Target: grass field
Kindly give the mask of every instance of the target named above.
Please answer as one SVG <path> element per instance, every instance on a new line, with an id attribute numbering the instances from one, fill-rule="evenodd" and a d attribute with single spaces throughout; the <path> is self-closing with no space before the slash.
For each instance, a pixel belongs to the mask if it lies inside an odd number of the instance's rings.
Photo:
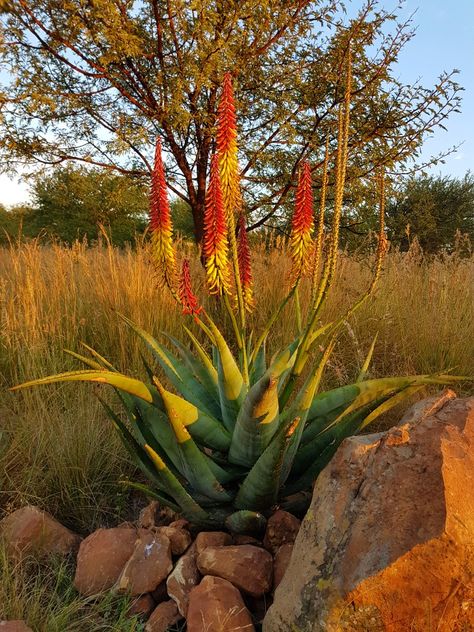
<path id="1" fill-rule="evenodd" d="M 0 501 L 2 514 L 28 502 L 44 507 L 65 524 L 84 534 L 101 525 L 114 524 L 137 513 L 135 502 L 119 481 L 135 473 L 93 394 L 95 387 L 81 384 L 41 387 L 12 394 L 6 388 L 22 381 L 79 367 L 75 360 L 63 353 L 63 349 L 80 350 L 80 340 L 90 345 L 111 360 L 120 370 L 142 375 L 141 346 L 115 313 L 122 312 L 151 332 L 167 331 L 181 338 L 182 315 L 169 296 L 157 287 L 145 248 L 123 251 L 104 245 L 90 248 L 78 243 L 72 249 L 29 243 L 0 249 L 1 386 Z M 453 255 L 427 259 L 414 247 L 408 254 L 393 253 L 388 256 L 383 276 L 374 297 L 369 299 L 345 327 L 324 378 L 325 386 L 339 385 L 354 379 L 375 333 L 379 332 L 371 376 L 434 372 L 450 368 L 461 374 L 474 375 L 474 258 Z M 0 563 L 0 618 L 27 618 L 36 630 L 141 630 L 125 617 L 126 603 L 97 602 L 92 609 L 70 589 L 70 568 L 60 563 L 53 569 L 36 567 L 33 575 L 26 568 L 15 568 L 2 557 Z M 259 307 L 251 318 L 251 326 L 257 331 L 279 302 L 290 267 L 283 245 L 268 251 L 258 248 L 254 259 L 255 293 Z M 337 317 L 367 286 L 370 279 L 370 262 L 356 256 L 342 256 L 338 279 L 322 316 L 323 321 Z M 289 306 L 271 335 L 270 350 L 290 338 L 294 330 L 293 306 Z M 196 256 L 191 253 L 197 290 L 202 290 L 203 276 Z M 302 294 L 303 307 L 308 299 L 308 287 Z M 398 410 L 384 425 L 397 421 Z M 461 392 L 469 393 L 469 385 L 460 385 Z"/>

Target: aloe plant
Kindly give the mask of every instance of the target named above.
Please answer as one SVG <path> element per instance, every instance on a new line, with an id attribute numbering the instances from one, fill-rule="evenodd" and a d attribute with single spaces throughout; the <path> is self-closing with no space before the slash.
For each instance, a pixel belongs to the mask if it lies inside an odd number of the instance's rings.
<path id="1" fill-rule="evenodd" d="M 140 337 L 154 358 L 156 367 L 146 364 L 147 382 L 121 374 L 107 360 L 88 347 L 88 356 L 69 351 L 89 368 L 34 380 L 13 389 L 57 382 L 83 381 L 103 383 L 114 388 L 126 413 L 126 420 L 102 402 L 132 459 L 150 481 L 151 487 L 130 483 L 179 512 L 194 523 L 204 526 L 226 526 L 240 532 L 258 529 L 275 506 L 304 509 L 311 486 L 344 438 L 361 431 L 380 415 L 428 384 L 450 384 L 463 378 L 442 374 L 366 379 L 375 341 L 371 347 L 356 383 L 320 393 L 321 378 L 344 320 L 370 296 L 379 277 L 387 245 L 384 232 L 384 177 L 379 173 L 380 225 L 373 278 L 366 292 L 336 322 L 321 324 L 320 312 L 337 272 L 339 232 L 345 182 L 351 89 L 350 56 L 346 65 L 345 98 L 339 109 L 333 152 L 334 205 L 331 231 L 324 237 L 324 209 L 332 146 L 328 137 L 323 165 L 321 204 L 315 230 L 311 166 L 303 160 L 298 179 L 290 242 L 292 269 L 283 300 L 257 338 L 249 331 L 248 316 L 255 304 L 238 169 L 235 110 L 231 76 L 226 74 L 218 111 L 216 153 L 212 161 L 204 217 L 205 232 L 202 250 L 209 292 L 225 306 L 236 339 L 230 344 L 193 291 L 188 261 L 184 259 L 179 281 L 176 269 L 177 261 L 160 142 L 156 146 L 150 203 L 152 250 L 157 273 L 194 324 L 194 330 L 185 326 L 188 345 L 166 334 L 167 346 L 122 315 L 122 319 Z M 295 305 L 296 330 L 293 342 L 268 359 L 265 341 L 284 309 Z M 303 316 L 298 295 L 301 284 L 311 282 L 311 302 Z"/>

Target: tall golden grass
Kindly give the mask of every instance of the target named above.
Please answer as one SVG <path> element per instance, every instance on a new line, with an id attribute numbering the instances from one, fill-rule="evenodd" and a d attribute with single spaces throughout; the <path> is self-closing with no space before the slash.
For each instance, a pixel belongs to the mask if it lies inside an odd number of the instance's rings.
<path id="1" fill-rule="evenodd" d="M 153 334 L 165 331 L 181 338 L 182 315 L 169 295 L 157 287 L 145 245 L 123 251 L 104 243 L 91 248 L 77 242 L 71 249 L 31 242 L 0 249 L 0 350 L 1 388 L 0 415 L 2 431 L 0 446 L 1 505 L 5 511 L 28 501 L 39 504 L 76 529 L 85 531 L 127 513 L 129 498 L 118 481 L 134 473 L 89 385 L 46 386 L 11 394 L 5 389 L 18 382 L 79 367 L 62 349 L 80 350 L 82 340 L 110 359 L 120 369 L 132 374 L 142 374 L 141 345 L 115 314 L 121 311 Z M 379 335 L 372 367 L 372 376 L 425 373 L 453 368 L 458 374 L 474 375 L 474 259 L 453 254 L 426 259 L 416 246 L 409 253 L 389 253 L 379 288 L 348 323 L 325 375 L 325 385 L 337 385 L 353 380 L 376 331 Z M 258 306 L 249 323 L 257 331 L 279 303 L 287 282 L 290 264 L 284 244 L 277 244 L 268 251 L 260 245 L 254 255 L 255 294 Z M 366 257 L 341 256 L 337 282 L 321 316 L 324 321 L 340 315 L 369 285 L 372 267 Z M 268 343 L 269 351 L 291 337 L 296 327 L 291 303 L 275 327 Z M 190 249 L 196 292 L 202 296 L 204 279 L 197 255 Z M 303 309 L 308 299 L 308 288 L 302 288 Z"/>

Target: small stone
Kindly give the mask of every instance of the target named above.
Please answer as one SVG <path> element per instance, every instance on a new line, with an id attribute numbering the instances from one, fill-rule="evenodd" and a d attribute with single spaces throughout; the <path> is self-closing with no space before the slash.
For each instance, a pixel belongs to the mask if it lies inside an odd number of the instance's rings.
<path id="1" fill-rule="evenodd" d="M 11 513 L 0 522 L 0 537 L 4 542 L 10 554 L 15 555 L 22 555 L 34 554 L 42 556 L 52 554 L 64 555 L 77 550 L 81 541 L 80 537 L 62 525 L 51 516 L 37 507 L 28 505 Z"/>
<path id="2" fill-rule="evenodd" d="M 294 544 L 284 544 L 280 546 L 274 557 L 273 576 L 273 585 L 274 591 L 280 583 L 290 562 L 291 556 L 294 546 Z"/>
<path id="3" fill-rule="evenodd" d="M 251 616 L 243 601 L 241 594 L 229 581 L 218 577 L 205 576 L 197 587 L 191 591 L 187 618 L 187 632 L 251 632 L 255 631 Z"/>
<path id="4" fill-rule="evenodd" d="M 138 597 L 133 601 L 128 611 L 128 616 L 133 616 L 137 615 L 144 618 L 148 618 L 151 613 L 155 608 L 156 604 L 153 598 L 150 594 L 146 594 Z"/>
<path id="5" fill-rule="evenodd" d="M 170 540 L 160 532 L 155 533 L 142 531 L 140 538 L 136 541 L 133 553 L 123 569 L 117 585 L 119 591 L 128 593 L 133 596 L 151 592 L 167 577 L 172 568 Z"/>
<path id="6" fill-rule="evenodd" d="M 216 531 L 214 532 L 200 532 L 197 536 L 195 542 L 197 555 L 199 555 L 205 548 L 210 547 L 228 546 L 228 545 L 232 544 L 232 537 L 228 533 Z"/>
<path id="7" fill-rule="evenodd" d="M 181 614 L 186 618 L 190 591 L 200 582 L 200 576 L 196 562 L 196 548 L 194 544 L 178 561 L 174 569 L 169 576 L 166 583 L 169 596 L 177 603 L 178 609 Z"/>
<path id="8" fill-rule="evenodd" d="M 262 547 L 263 545 L 261 541 L 254 537 L 248 535 L 240 534 L 234 534 L 233 537 L 233 543 L 236 545 L 242 545 L 249 544 Z"/>
<path id="9" fill-rule="evenodd" d="M 0 621 L 0 632 L 32 632 L 32 629 L 22 620 L 13 620 L 11 621 Z"/>
<path id="10" fill-rule="evenodd" d="M 192 541 L 191 533 L 186 529 L 169 526 L 160 527 L 157 531 L 163 534 L 169 538 L 171 545 L 171 551 L 173 555 L 182 555 L 189 547 Z"/>
<path id="11" fill-rule="evenodd" d="M 114 529 L 99 529 L 87 537 L 80 545 L 74 582 L 76 589 L 83 595 L 90 596 L 112 587 L 120 576 L 125 565 L 133 552 L 137 532 L 133 529 L 112 528 Z"/>
<path id="12" fill-rule="evenodd" d="M 275 553 L 281 545 L 288 543 L 294 543 L 302 522 L 290 513 L 282 510 L 278 510 L 270 517 L 267 523 L 266 531 L 263 543 L 267 549 Z"/>
<path id="13" fill-rule="evenodd" d="M 172 527 L 189 530 L 190 524 L 188 520 L 184 519 L 180 519 L 172 522 L 167 526 Z"/>
<path id="14" fill-rule="evenodd" d="M 152 501 L 144 508 L 140 512 L 137 524 L 138 528 L 150 529 L 157 526 L 160 509 L 160 505 L 158 501 Z"/>
<path id="15" fill-rule="evenodd" d="M 269 591 L 271 587 L 273 576 L 273 560 L 271 554 L 264 549 L 250 545 L 241 545 L 237 546 L 217 547 L 207 547 L 197 558 L 197 567 L 203 575 L 214 575 L 227 580 L 243 591 L 253 596 L 258 597 Z"/>
<path id="16" fill-rule="evenodd" d="M 176 604 L 172 599 L 159 604 L 152 613 L 145 627 L 145 632 L 165 632 L 182 618 L 178 611 Z"/>

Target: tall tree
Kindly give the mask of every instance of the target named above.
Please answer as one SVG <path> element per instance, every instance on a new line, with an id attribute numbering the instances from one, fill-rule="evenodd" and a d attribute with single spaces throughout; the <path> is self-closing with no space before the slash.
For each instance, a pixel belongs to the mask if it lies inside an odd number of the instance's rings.
<path id="1" fill-rule="evenodd" d="M 173 191 L 191 206 L 197 240 L 202 236 L 206 178 L 209 167 L 219 88 L 225 70 L 234 75 L 240 128 L 240 158 L 249 228 L 261 226 L 281 209 L 295 183 L 298 161 L 307 157 L 315 170 L 322 164 L 325 141 L 329 134 L 331 154 L 335 151 L 338 103 L 343 99 L 342 69 L 349 46 L 354 58 L 348 180 L 353 196 L 382 165 L 389 170 L 406 170 L 409 159 L 417 155 L 425 135 L 437 127 L 459 106 L 460 94 L 452 72 L 442 74 L 434 87 L 402 83 L 392 72 L 400 51 L 414 33 L 411 20 L 402 20 L 403 1 L 393 11 L 385 10 L 378 0 L 366 0 L 355 17 L 347 18 L 343 0 L 96 0 L 9 0 L 2 18 L 3 28 L 0 58 L 12 75 L 0 95 L 2 105 L 0 145 L 5 168 L 26 160 L 55 165 L 73 159 L 138 177 L 150 172 L 156 136 L 161 136 L 166 155 L 167 179 Z"/>
<path id="2" fill-rule="evenodd" d="M 402 249 L 408 249 L 411 239 L 417 238 L 424 251 L 431 253 L 436 252 L 444 248 L 453 249 L 458 233 L 467 234 L 474 241 L 474 176 L 469 172 L 461 179 L 439 176 L 423 176 L 411 179 L 397 191 L 387 204 L 387 226 L 390 240 Z"/>

